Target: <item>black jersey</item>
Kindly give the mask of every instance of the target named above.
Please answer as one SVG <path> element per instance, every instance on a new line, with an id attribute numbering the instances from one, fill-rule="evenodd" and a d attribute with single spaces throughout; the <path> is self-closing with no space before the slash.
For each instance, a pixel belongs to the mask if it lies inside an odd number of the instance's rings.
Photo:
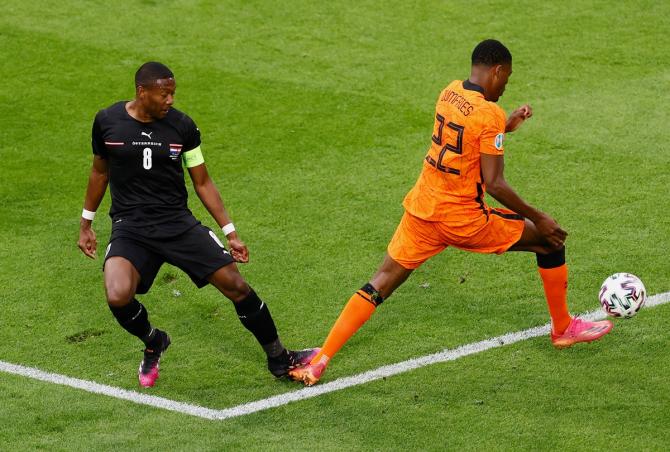
<path id="1" fill-rule="evenodd" d="M 125 233 L 130 236 L 137 234 L 157 238 L 175 236 L 199 223 L 187 207 L 187 196 L 181 155 L 200 146 L 200 132 L 191 118 L 172 107 L 164 118 L 147 123 L 141 122 L 130 116 L 125 107 L 127 101 L 122 101 L 98 112 L 93 123 L 92 138 L 93 153 L 107 160 L 109 171 L 109 182 L 112 202 L 110 212 L 114 231 Z"/>

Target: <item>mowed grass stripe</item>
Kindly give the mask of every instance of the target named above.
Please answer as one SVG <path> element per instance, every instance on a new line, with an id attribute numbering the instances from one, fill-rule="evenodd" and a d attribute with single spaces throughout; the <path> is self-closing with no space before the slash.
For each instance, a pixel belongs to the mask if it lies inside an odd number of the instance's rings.
<path id="1" fill-rule="evenodd" d="M 23 376 L 42 381 L 74 388 L 119 399 L 211 420 L 223 420 L 246 415 L 314 397 L 403 373 L 433 364 L 451 361 L 488 350 L 544 335 L 549 334 L 550 324 L 540 326 L 503 335 L 451 349 L 385 366 L 349 377 L 342 378 L 323 384 L 219 410 L 176 401 L 160 397 L 114 387 L 90 381 L 47 372 L 38 369 L 0 361 L 0 371 Z M 645 307 L 650 308 L 670 302 L 670 291 L 649 297 Z M 602 310 L 595 310 L 581 316 L 589 320 L 598 320 L 607 317 Z"/>

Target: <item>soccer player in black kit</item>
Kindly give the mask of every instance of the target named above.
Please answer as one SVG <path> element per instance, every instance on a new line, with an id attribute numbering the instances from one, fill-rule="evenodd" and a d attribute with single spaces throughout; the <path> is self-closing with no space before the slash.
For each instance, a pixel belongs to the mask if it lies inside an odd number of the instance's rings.
<path id="1" fill-rule="evenodd" d="M 91 224 L 108 184 L 110 184 L 112 231 L 103 266 L 107 303 L 112 313 L 123 328 L 143 341 L 146 346 L 138 374 L 140 384 L 145 387 L 152 387 L 158 377 L 159 359 L 171 342 L 167 333 L 151 326 L 146 309 L 134 296 L 147 293 L 162 264 L 167 262 L 183 270 L 199 288 L 211 283 L 225 296 L 232 301 L 242 324 L 254 335 L 267 354 L 268 369 L 275 377 L 282 377 L 291 369 L 308 363 L 318 350 L 289 351 L 282 344 L 267 306 L 241 276 L 235 262 L 248 263 L 248 250 L 237 234 L 216 187 L 208 174 L 201 150 L 200 132 L 191 118 L 172 107 L 176 85 L 173 74 L 164 64 L 148 61 L 135 74 L 135 98 L 131 101 L 122 101 L 98 112 L 94 120 L 92 134 L 93 163 L 88 183 L 80 227 L 79 247 L 87 257 L 95 258 L 97 243 Z M 187 168 L 198 197 L 221 228 L 228 241 L 228 250 L 212 231 L 197 220 L 187 207 L 187 196 L 182 165 Z"/>

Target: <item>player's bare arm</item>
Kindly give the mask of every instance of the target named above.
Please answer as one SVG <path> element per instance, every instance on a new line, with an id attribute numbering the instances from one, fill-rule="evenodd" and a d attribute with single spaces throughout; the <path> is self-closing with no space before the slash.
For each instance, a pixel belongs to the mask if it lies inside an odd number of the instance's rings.
<path id="1" fill-rule="evenodd" d="M 220 227 L 230 224 L 231 220 L 226 210 L 218 189 L 210 177 L 207 170 L 206 166 L 203 162 L 202 164 L 189 168 L 188 169 L 196 193 L 205 207 Z M 239 237 L 235 230 L 226 234 L 232 257 L 238 262 L 243 263 L 248 262 L 249 258 L 248 250 L 246 246 Z"/>
<path id="2" fill-rule="evenodd" d="M 483 180 L 486 186 L 486 192 L 506 207 L 513 210 L 534 223 L 539 233 L 552 247 L 557 248 L 562 247 L 568 233 L 562 229 L 555 220 L 548 215 L 536 209 L 524 201 L 512 188 L 507 182 L 504 177 L 504 156 L 500 155 L 491 155 L 482 153 L 480 157 Z"/>
<path id="3" fill-rule="evenodd" d="M 524 121 L 532 117 L 533 112 L 531 105 L 525 104 L 512 112 L 507 119 L 505 131 L 507 133 L 515 131 Z"/>
<path id="4" fill-rule="evenodd" d="M 97 155 L 94 155 L 93 161 L 86 192 L 84 207 L 87 211 L 95 212 L 99 206 L 105 193 L 108 183 L 108 165 L 106 160 Z M 80 224 L 80 231 L 78 245 L 82 252 L 88 257 L 92 259 L 96 257 L 97 242 L 95 233 L 91 226 L 93 221 L 82 217 Z"/>

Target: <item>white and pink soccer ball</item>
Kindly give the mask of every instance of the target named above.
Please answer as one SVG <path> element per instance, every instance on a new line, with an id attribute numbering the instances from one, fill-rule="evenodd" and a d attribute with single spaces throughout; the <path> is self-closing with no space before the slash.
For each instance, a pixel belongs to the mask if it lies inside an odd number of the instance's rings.
<path id="1" fill-rule="evenodd" d="M 628 273 L 615 273 L 606 279 L 602 285 L 599 294 L 599 299 L 603 309 L 609 316 L 620 318 L 629 318 L 634 316 L 643 307 L 646 300 L 646 290 L 641 280 L 635 275 Z"/>

